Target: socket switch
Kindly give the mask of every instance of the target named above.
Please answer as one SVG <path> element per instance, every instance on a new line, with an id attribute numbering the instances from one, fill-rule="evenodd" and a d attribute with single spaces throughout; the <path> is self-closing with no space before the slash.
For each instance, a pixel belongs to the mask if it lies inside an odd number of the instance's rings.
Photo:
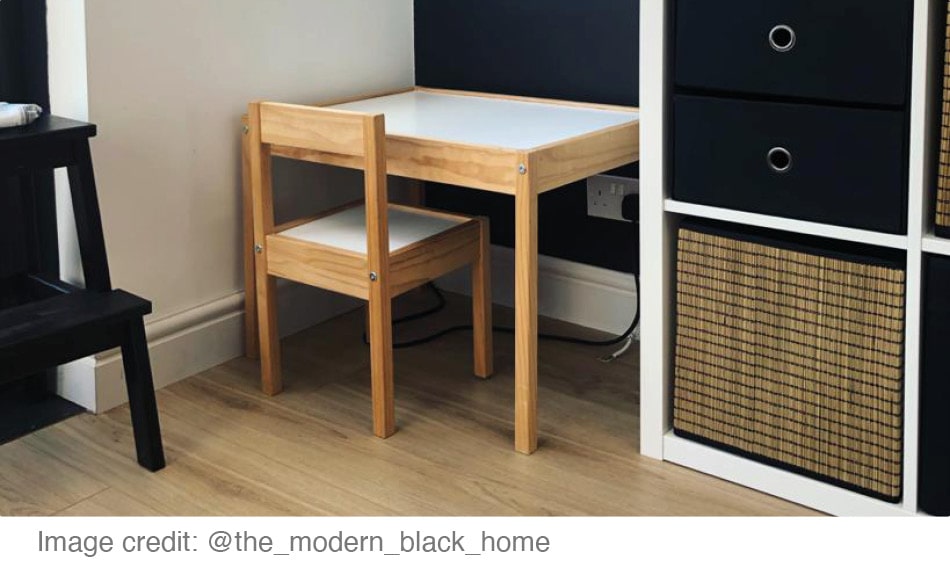
<path id="1" fill-rule="evenodd" d="M 632 222 L 622 217 L 622 205 L 625 196 L 639 193 L 639 180 L 630 178 L 606 175 L 598 175 L 587 178 L 587 204 L 588 216 L 596 217 L 627 222 Z"/>

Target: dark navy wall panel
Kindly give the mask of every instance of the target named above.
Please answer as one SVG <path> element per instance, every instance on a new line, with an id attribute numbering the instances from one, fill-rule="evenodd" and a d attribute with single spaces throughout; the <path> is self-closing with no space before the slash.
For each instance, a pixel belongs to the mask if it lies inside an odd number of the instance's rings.
<path id="1" fill-rule="evenodd" d="M 49 111 L 48 55 L 46 19 L 46 2 L 42 0 L 0 0 L 0 101 L 22 103 L 35 103 Z M 52 171 L 35 177 L 35 192 L 40 253 L 43 270 L 52 273 L 58 273 L 59 269 L 54 187 Z M 5 210 L 0 203 L 0 223 L 4 222 Z M 6 190 L 6 180 L 0 180 L 0 190 Z"/>
<path id="2" fill-rule="evenodd" d="M 416 84 L 424 86 L 565 99 L 634 106 L 638 104 L 639 0 L 415 0 Z M 586 184 L 580 183 L 541 195 L 539 251 L 543 254 L 627 272 L 637 269 L 637 225 L 586 217 Z M 426 199 L 431 206 L 491 216 L 493 243 L 513 246 L 513 198 L 444 186 L 429 186 Z M 639 176 L 635 166 L 616 172 L 627 176 Z"/>

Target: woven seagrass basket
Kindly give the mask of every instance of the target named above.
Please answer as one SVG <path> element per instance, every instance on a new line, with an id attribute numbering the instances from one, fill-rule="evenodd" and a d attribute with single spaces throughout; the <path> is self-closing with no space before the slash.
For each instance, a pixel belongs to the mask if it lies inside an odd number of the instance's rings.
<path id="1" fill-rule="evenodd" d="M 950 4 L 949 2 L 945 25 L 946 30 L 945 35 L 942 95 L 942 118 L 940 143 L 938 181 L 936 203 L 936 231 L 939 236 L 950 237 Z"/>
<path id="2" fill-rule="evenodd" d="M 902 487 L 903 363 L 905 272 L 899 257 L 862 256 L 870 248 L 838 247 L 826 254 L 824 242 L 724 225 L 684 221 L 678 233 L 675 372 L 674 379 L 674 431 L 679 435 L 888 501 L 899 501 Z"/>

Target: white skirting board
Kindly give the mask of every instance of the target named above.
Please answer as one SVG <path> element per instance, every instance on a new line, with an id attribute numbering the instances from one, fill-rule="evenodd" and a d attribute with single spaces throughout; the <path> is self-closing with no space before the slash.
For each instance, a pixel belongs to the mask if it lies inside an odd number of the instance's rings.
<path id="1" fill-rule="evenodd" d="M 619 335 L 627 330 L 636 313 L 637 290 L 634 276 L 627 274 L 541 255 L 538 262 L 539 276 L 539 311 L 541 315 L 609 333 Z M 514 250 L 504 247 L 492 246 L 492 291 L 494 303 L 512 307 L 514 302 Z M 464 269 L 441 278 L 438 283 L 444 290 L 471 295 L 470 272 Z"/>
<path id="2" fill-rule="evenodd" d="M 165 318 L 149 321 L 146 326 L 153 377 L 157 390 L 244 354 L 244 292 L 236 292 L 220 299 Z M 128 402 L 121 357 L 117 349 L 68 364 L 58 369 L 57 393 L 95 413 L 101 413 Z M 287 336 L 358 307 L 362 302 L 339 295 L 282 281 L 278 291 L 280 335 Z"/>
<path id="3" fill-rule="evenodd" d="M 243 355 L 243 292 L 237 292 L 220 299 L 168 317 L 147 322 L 146 329 L 155 386 L 161 388 Z M 541 256 L 539 260 L 539 311 L 542 315 L 614 334 L 620 334 L 627 329 L 636 311 L 637 290 L 633 276 L 563 260 Z M 59 368 L 57 393 L 95 413 L 102 413 L 127 402 L 127 398 L 120 354 L 115 350 L 94 357 L 86 358 Z M 284 337 L 363 305 L 361 301 L 323 291 L 281 281 L 278 292 L 280 333 Z M 514 294 L 514 255 L 510 248 L 493 247 L 493 298 L 496 303 L 512 307 Z M 470 294 L 469 269 L 462 269 L 440 280 L 440 286 L 449 291 Z"/>

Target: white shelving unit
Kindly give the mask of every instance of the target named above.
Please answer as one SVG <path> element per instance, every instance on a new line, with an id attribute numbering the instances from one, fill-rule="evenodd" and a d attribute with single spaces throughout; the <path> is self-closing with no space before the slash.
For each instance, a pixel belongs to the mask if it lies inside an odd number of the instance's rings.
<path id="1" fill-rule="evenodd" d="M 667 109 L 670 81 L 668 62 L 668 7 L 673 0 L 647 0 L 641 3 L 640 41 L 641 173 L 641 265 L 642 275 L 641 400 L 641 453 L 650 457 L 673 462 L 835 515 L 917 515 L 920 343 L 923 276 L 922 259 L 924 253 L 950 255 L 950 242 L 931 235 L 934 166 L 931 150 L 938 130 L 939 102 L 930 95 L 941 58 L 934 56 L 933 41 L 943 41 L 945 0 L 914 0 L 914 30 L 910 112 L 908 234 L 898 236 L 678 202 L 669 198 Z M 685 216 L 705 217 L 742 224 L 876 245 L 906 251 L 907 287 L 906 305 L 903 502 L 892 504 L 762 464 L 675 436 L 672 432 L 672 382 L 675 231 L 679 218 Z"/>
<path id="2" fill-rule="evenodd" d="M 831 225 L 746 212 L 709 206 L 680 202 L 668 198 L 665 202 L 665 212 L 711 219 L 758 227 L 779 229 L 784 231 L 804 234 L 898 249 L 908 249 L 908 236 L 887 234 L 859 229 L 847 228 Z"/>
<path id="3" fill-rule="evenodd" d="M 930 234 L 923 238 L 922 247 L 924 253 L 934 254 L 939 255 L 950 256 L 950 239 L 940 238 Z"/>

